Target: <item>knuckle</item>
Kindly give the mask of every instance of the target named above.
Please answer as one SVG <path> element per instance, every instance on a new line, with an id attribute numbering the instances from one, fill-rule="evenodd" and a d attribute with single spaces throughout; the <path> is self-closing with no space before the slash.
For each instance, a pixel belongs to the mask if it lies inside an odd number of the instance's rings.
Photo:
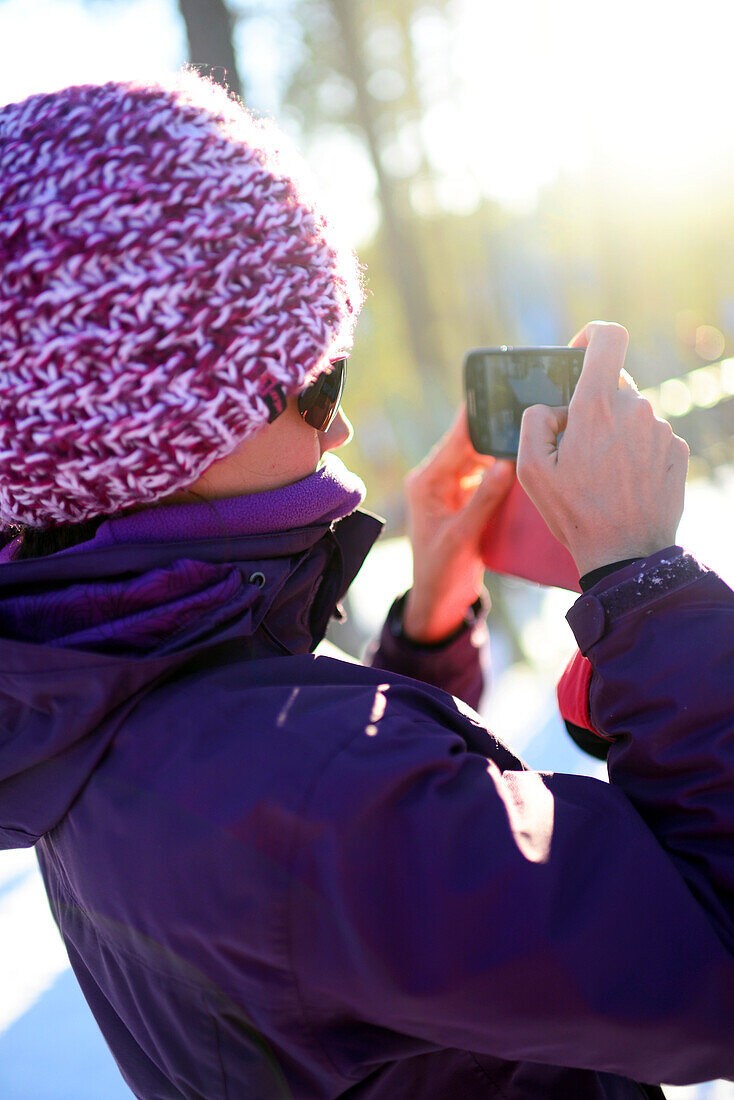
<path id="1" fill-rule="evenodd" d="M 523 414 L 521 422 L 521 431 L 532 432 L 538 430 L 554 419 L 554 414 L 550 407 L 542 404 L 536 404 L 526 408 Z"/>
<path id="2" fill-rule="evenodd" d="M 540 413 L 542 412 L 543 406 L 535 404 L 527 407 L 522 414 L 521 423 L 523 425 L 527 423 L 531 424 L 537 420 Z"/>
<path id="3" fill-rule="evenodd" d="M 539 406 L 530 406 L 524 410 L 521 420 L 519 438 L 519 453 L 528 447 L 528 441 L 534 436 L 538 419 Z"/>
<path id="4" fill-rule="evenodd" d="M 631 391 L 626 391 L 625 398 L 629 403 L 629 406 L 634 417 L 644 426 L 652 426 L 656 419 L 651 403 L 644 397 Z"/>
<path id="5" fill-rule="evenodd" d="M 686 460 L 690 457 L 690 448 L 686 441 L 673 433 L 671 429 L 673 444 L 677 453 L 682 458 Z"/>

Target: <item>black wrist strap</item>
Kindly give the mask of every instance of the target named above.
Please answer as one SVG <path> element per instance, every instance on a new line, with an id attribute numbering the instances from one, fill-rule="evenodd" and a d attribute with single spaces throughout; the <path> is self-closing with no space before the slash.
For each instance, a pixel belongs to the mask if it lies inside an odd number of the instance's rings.
<path id="1" fill-rule="evenodd" d="M 425 651 L 434 651 L 442 649 L 450 645 L 455 641 L 466 631 L 473 628 L 479 619 L 483 619 L 487 612 L 487 604 L 481 595 L 468 610 L 463 621 L 456 630 L 447 637 L 434 642 L 417 642 L 404 633 L 403 622 L 403 614 L 407 592 L 393 603 L 389 613 L 387 622 L 388 628 L 393 637 L 400 639 L 403 645 L 411 649 Z"/>
<path id="2" fill-rule="evenodd" d="M 626 559 L 603 566 L 586 573 L 579 581 L 583 593 L 592 587 L 605 576 L 637 561 L 644 560 L 641 558 L 633 558 L 631 559 Z"/>

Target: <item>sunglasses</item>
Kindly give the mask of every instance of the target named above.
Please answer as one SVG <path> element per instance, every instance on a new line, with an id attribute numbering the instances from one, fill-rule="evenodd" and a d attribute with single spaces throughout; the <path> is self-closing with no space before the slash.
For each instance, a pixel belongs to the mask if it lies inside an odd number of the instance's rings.
<path id="1" fill-rule="evenodd" d="M 341 356 L 330 360 L 331 369 L 318 377 L 298 398 L 298 409 L 303 420 L 313 428 L 321 432 L 326 432 L 334 421 L 339 409 L 345 384 L 348 356 Z M 281 386 L 275 386 L 271 392 L 264 398 L 270 409 L 269 421 L 272 422 L 285 409 L 286 397 Z"/>
<path id="2" fill-rule="evenodd" d="M 298 398 L 298 408 L 301 416 L 307 424 L 319 431 L 324 432 L 331 426 L 338 412 L 344 389 L 348 357 L 343 356 L 331 360 L 331 370 L 319 376 Z"/>

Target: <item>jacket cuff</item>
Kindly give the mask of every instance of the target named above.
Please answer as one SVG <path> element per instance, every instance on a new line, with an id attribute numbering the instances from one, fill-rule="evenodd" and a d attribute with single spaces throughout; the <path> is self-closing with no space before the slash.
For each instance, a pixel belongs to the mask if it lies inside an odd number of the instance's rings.
<path id="1" fill-rule="evenodd" d="M 461 698 L 476 710 L 484 687 L 479 654 L 488 637 L 485 619 L 489 609 L 489 597 L 484 594 L 471 606 L 462 625 L 449 637 L 437 643 L 419 643 L 408 638 L 403 632 L 402 620 L 406 592 L 394 602 L 388 613 L 378 644 L 370 647 L 365 658 L 373 667 L 381 668 L 431 684 Z"/>
<path id="2" fill-rule="evenodd" d="M 606 759 L 611 740 L 594 728 L 590 714 L 589 693 L 592 675 L 592 667 L 590 662 L 578 649 L 569 662 L 559 680 L 556 688 L 559 711 L 569 734 L 580 749 L 599 759 Z"/>
<path id="3" fill-rule="evenodd" d="M 469 631 L 484 625 L 489 609 L 489 599 L 487 594 L 482 594 L 469 608 L 460 626 L 448 636 L 436 642 L 420 642 L 412 639 L 405 634 L 403 620 L 407 592 L 395 600 L 388 613 L 385 626 L 389 633 L 407 652 L 422 653 L 443 653 Z"/>
<path id="4" fill-rule="evenodd" d="M 672 546 L 607 575 L 576 601 L 566 616 L 582 653 L 586 653 L 605 634 L 612 623 L 629 612 L 651 604 L 674 590 L 690 584 L 711 571 L 678 546 Z"/>

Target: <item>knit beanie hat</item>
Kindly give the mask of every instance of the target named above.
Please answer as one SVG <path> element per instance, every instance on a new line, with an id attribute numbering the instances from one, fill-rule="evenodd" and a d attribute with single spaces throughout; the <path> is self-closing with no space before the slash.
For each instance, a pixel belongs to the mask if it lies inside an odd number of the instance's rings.
<path id="1" fill-rule="evenodd" d="M 306 199 L 302 184 L 283 168 L 282 135 L 271 125 L 254 119 L 221 89 L 190 72 L 168 85 L 112 84 L 72 87 L 0 108 L 0 523 L 42 527 L 116 513 L 135 504 L 152 503 L 192 483 L 215 460 L 227 455 L 268 421 L 272 391 L 295 394 L 329 367 L 328 354 L 347 349 L 362 297 L 355 257 L 338 247 L 331 228 Z"/>

